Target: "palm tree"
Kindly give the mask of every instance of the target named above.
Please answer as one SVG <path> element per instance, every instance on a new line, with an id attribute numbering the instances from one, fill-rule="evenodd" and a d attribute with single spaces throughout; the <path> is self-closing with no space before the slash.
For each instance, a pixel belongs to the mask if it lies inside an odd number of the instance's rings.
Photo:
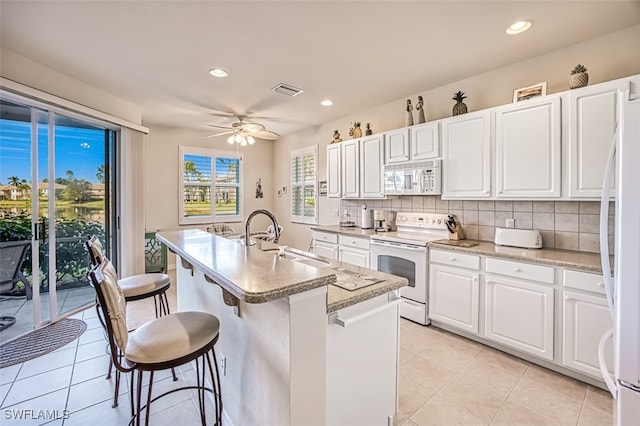
<path id="1" fill-rule="evenodd" d="M 105 183 L 105 167 L 104 165 L 100 165 L 97 169 L 96 177 L 99 182 L 103 184 Z"/>
<path id="2" fill-rule="evenodd" d="M 13 177 L 9 177 L 8 180 L 9 185 L 13 186 L 18 187 L 20 183 L 20 179 L 16 176 L 11 176 Z"/>

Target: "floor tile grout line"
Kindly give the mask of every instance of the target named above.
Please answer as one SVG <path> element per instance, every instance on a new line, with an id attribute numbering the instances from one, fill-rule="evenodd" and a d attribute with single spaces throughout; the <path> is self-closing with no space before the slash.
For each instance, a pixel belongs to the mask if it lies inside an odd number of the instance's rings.
<path id="1" fill-rule="evenodd" d="M 531 367 L 531 363 L 530 363 L 520 376 L 518 380 L 514 385 L 507 395 L 500 407 L 494 415 L 488 424 L 490 425 L 500 413 L 504 408 L 509 401 L 510 401 L 511 397 L 515 390 L 522 381 L 530 367 Z"/>

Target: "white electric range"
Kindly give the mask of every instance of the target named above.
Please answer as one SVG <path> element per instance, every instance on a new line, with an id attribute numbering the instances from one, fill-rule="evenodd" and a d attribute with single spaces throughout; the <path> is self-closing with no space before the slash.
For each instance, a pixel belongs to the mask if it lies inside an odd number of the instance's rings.
<path id="1" fill-rule="evenodd" d="M 428 242 L 447 238 L 449 233 L 446 226 L 447 215 L 439 214 L 404 212 L 398 212 L 396 219 L 397 232 L 382 232 L 370 237 L 371 248 L 370 261 L 371 268 L 407 278 L 410 284 L 400 290 L 404 301 L 400 309 L 401 316 L 418 323 L 426 325 L 430 323 L 427 316 L 428 274 Z"/>

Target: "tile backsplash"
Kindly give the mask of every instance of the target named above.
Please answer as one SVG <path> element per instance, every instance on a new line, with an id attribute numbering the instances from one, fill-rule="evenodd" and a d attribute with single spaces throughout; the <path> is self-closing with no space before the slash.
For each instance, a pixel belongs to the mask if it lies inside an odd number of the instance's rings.
<path id="1" fill-rule="evenodd" d="M 462 225 L 468 238 L 493 242 L 496 227 L 506 227 L 506 219 L 515 219 L 515 229 L 538 229 L 542 235 L 543 247 L 591 252 L 600 252 L 599 238 L 600 202 L 596 201 L 527 201 L 443 200 L 438 196 L 403 196 L 384 200 L 341 200 L 341 212 L 347 211 L 357 225 L 361 225 L 361 208 L 365 203 L 368 209 L 375 209 L 446 214 L 453 214 Z M 613 250 L 613 237 L 614 203 L 609 206 L 609 245 Z"/>

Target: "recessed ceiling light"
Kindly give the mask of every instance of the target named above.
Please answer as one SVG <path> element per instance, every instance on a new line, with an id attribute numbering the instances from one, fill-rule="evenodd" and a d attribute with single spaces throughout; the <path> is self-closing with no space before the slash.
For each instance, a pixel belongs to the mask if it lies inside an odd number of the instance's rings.
<path id="1" fill-rule="evenodd" d="M 333 102 L 331 100 L 327 99 L 325 101 L 324 99 L 321 103 L 322 106 L 332 106 L 333 104 Z"/>
<path id="2" fill-rule="evenodd" d="M 532 26 L 533 22 L 530 20 L 525 20 L 521 21 L 518 21 L 514 23 L 508 28 L 507 27 L 506 33 L 512 35 L 521 33 L 527 30 Z"/>
<path id="3" fill-rule="evenodd" d="M 212 76 L 219 77 L 227 77 L 228 75 L 229 74 L 225 71 L 221 69 L 217 68 L 213 69 L 212 68 L 209 72 Z"/>

